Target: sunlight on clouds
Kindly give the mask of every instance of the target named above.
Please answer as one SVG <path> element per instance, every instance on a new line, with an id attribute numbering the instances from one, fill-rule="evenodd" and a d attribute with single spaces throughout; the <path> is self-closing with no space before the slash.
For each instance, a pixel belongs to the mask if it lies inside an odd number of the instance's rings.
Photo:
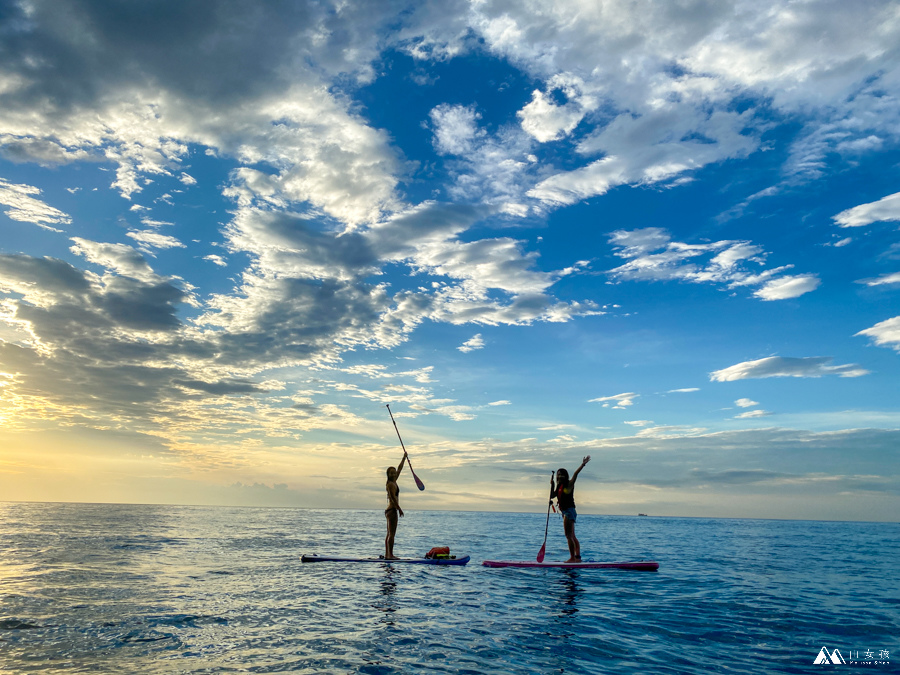
<path id="1" fill-rule="evenodd" d="M 554 389 L 537 375 L 520 389 L 513 374 L 472 370 L 488 340 L 527 373 L 539 334 L 549 369 L 577 355 L 575 370 L 552 375 L 592 377 L 595 369 L 633 360 L 635 329 L 667 336 L 661 304 L 590 322 L 640 290 L 619 282 L 710 284 L 724 291 L 715 301 L 740 306 L 744 295 L 769 302 L 815 295 L 784 307 L 751 301 L 769 313 L 837 298 L 840 275 L 818 257 L 855 255 L 890 228 L 859 230 L 858 245 L 838 237 L 841 228 L 900 220 L 900 193 L 831 213 L 890 191 L 845 194 L 821 215 L 802 200 L 900 142 L 899 15 L 894 2 L 503 1 L 199 6 L 187 12 L 159 3 L 158 21 L 146 22 L 146 7 L 35 0 L 8 5 L 10 26 L 0 37 L 0 152 L 10 179 L 0 178 L 0 203 L 11 222 L 8 250 L 0 251 L 0 415 L 5 429 L 21 433 L 9 470 L 33 471 L 19 498 L 154 498 L 317 505 L 328 493 L 371 509 L 383 501 L 383 467 L 398 449 L 378 416 L 386 402 L 397 402 L 430 472 L 429 491 L 418 503 L 436 507 L 530 505 L 539 472 L 593 450 L 608 460 L 609 485 L 645 485 L 669 495 L 670 503 L 689 504 L 693 490 L 794 481 L 806 489 L 823 483 L 791 468 L 767 473 L 745 466 L 744 454 L 896 446 L 896 433 L 851 429 L 839 437 L 788 430 L 716 435 L 689 418 L 728 404 L 718 386 L 692 397 L 646 396 L 646 415 L 662 421 L 628 420 L 634 437 L 587 438 L 598 409 L 583 391 L 564 417 L 528 420 L 527 428 L 560 433 L 550 440 L 461 441 L 518 423 L 504 396 L 517 393 L 516 410 L 533 411 L 536 398 Z M 830 357 L 766 357 L 709 373 L 714 382 L 773 377 L 856 377 L 869 373 L 857 364 L 835 365 Z M 670 379 L 642 384 L 633 369 L 602 382 L 605 390 L 633 392 L 590 399 L 605 408 L 630 410 L 640 394 L 695 381 L 709 355 L 685 351 Z M 738 336 L 737 310 L 716 317 L 724 353 L 765 354 L 771 341 L 760 330 Z M 888 298 L 898 277 L 870 264 L 859 297 Z M 900 351 L 900 316 L 855 334 Z M 681 213 L 632 208 L 639 200 L 660 207 L 664 194 L 715 205 Z M 770 414 L 748 398 L 722 427 Z M 505 327 L 545 324 L 514 344 Z M 653 399 L 663 399 L 688 417 L 672 419 Z M 843 472 L 854 490 L 878 481 Z M 774 393 L 764 395 L 781 420 L 788 412 Z M 614 498 L 641 502 L 631 486 Z M 803 222 L 790 239 L 772 234 Z M 472 384 L 492 375 L 498 389 Z"/>
<path id="2" fill-rule="evenodd" d="M 523 129 L 541 143 L 553 141 L 570 134 L 587 113 L 597 107 L 597 101 L 593 96 L 584 94 L 584 82 L 577 76 L 560 74 L 548 80 L 548 95 L 555 90 L 561 91 L 568 100 L 564 105 L 556 105 L 551 98 L 539 90 L 533 92 L 531 101 L 517 113 Z"/>
<path id="3" fill-rule="evenodd" d="M 83 257 L 89 262 L 99 265 L 122 276 L 131 277 L 147 282 L 151 282 L 159 279 L 145 259 L 133 248 L 124 244 L 116 244 L 91 241 L 77 237 L 72 237 L 74 245 L 69 249 L 74 253 Z M 134 238 L 140 241 L 139 236 Z"/>
<path id="4" fill-rule="evenodd" d="M 10 207 L 4 214 L 12 220 L 31 223 L 48 230 L 55 232 L 62 232 L 51 224 L 71 224 L 71 217 L 55 208 L 50 206 L 33 196 L 41 194 L 41 190 L 37 187 L 21 184 L 14 184 L 0 178 L 0 204 Z"/>
<path id="5" fill-rule="evenodd" d="M 562 74 L 583 79 L 585 89 L 603 96 L 615 110 L 627 110 L 582 147 L 585 152 L 602 152 L 608 157 L 587 167 L 558 174 L 535 185 L 529 196 L 550 204 L 568 204 L 603 193 L 620 183 L 667 180 L 682 172 L 749 153 L 759 147 L 754 134 L 763 128 L 765 115 L 730 116 L 729 103 L 744 95 L 769 100 L 785 115 L 801 111 L 811 132 L 797 140 L 790 169 L 796 173 L 821 171 L 822 158 L 834 149 L 855 147 L 888 128 L 897 128 L 896 97 L 882 95 L 884 86 L 893 93 L 891 53 L 896 39 L 896 15 L 885 2 L 872 5 L 869 12 L 857 12 L 844 3 L 820 2 L 799 6 L 762 5 L 756 13 L 737 3 L 718 3 L 713 11 L 694 12 L 692 6 L 647 1 L 635 3 L 613 2 L 590 6 L 575 1 L 554 3 L 552 9 L 527 2 L 514 8 L 489 1 L 473 7 L 474 22 L 491 48 L 547 82 Z M 693 133 L 714 141 L 706 146 L 677 140 Z M 647 133 L 652 126 L 675 131 L 669 139 Z M 887 126 L 873 122 L 872 108 L 892 119 Z M 657 120 L 677 106 L 678 114 L 666 125 Z M 828 35 L 828 54 L 822 53 L 822 35 Z M 815 134 L 820 127 L 829 127 L 829 133 Z"/>
<path id="6" fill-rule="evenodd" d="M 168 235 L 164 235 L 151 231 L 130 231 L 125 234 L 139 243 L 141 251 L 150 254 L 153 249 L 187 248 L 186 246 L 176 238 Z"/>
<path id="7" fill-rule="evenodd" d="M 227 263 L 225 259 L 221 256 L 214 254 L 209 254 L 211 255 L 204 256 L 203 259 L 204 260 L 211 262 L 220 267 L 227 267 Z"/>

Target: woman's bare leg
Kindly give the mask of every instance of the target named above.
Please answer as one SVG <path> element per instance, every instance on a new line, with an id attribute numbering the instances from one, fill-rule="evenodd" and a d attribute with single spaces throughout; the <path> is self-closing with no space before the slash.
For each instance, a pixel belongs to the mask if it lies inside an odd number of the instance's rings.
<path id="1" fill-rule="evenodd" d="M 581 562 L 580 551 L 580 543 L 575 535 L 574 529 L 575 523 L 568 518 L 564 517 L 564 529 L 570 554 L 570 559 L 566 562 Z"/>
<path id="2" fill-rule="evenodd" d="M 387 527 L 387 534 L 385 540 L 385 559 L 395 559 L 396 557 L 393 552 L 394 541 L 398 520 L 398 515 L 396 510 L 392 509 L 386 513 Z"/>

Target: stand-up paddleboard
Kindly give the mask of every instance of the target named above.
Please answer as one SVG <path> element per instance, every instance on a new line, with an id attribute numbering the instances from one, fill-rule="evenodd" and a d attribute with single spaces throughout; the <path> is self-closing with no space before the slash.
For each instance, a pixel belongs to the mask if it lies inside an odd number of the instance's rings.
<path id="1" fill-rule="evenodd" d="M 554 568 L 577 569 L 616 569 L 650 571 L 658 570 L 659 563 L 652 561 L 597 562 L 593 561 L 585 561 L 572 563 L 562 562 L 544 562 L 540 563 L 533 561 L 485 560 L 482 564 L 487 567 L 500 568 Z"/>
<path id="2" fill-rule="evenodd" d="M 449 565 L 465 565 L 470 561 L 470 556 L 465 556 L 457 558 L 432 558 L 434 559 L 421 558 L 415 559 L 403 558 L 391 560 L 387 560 L 383 558 L 362 558 L 331 556 L 311 555 L 301 555 L 301 562 L 305 563 L 322 562 L 353 563 L 379 563 L 402 564 Z"/>

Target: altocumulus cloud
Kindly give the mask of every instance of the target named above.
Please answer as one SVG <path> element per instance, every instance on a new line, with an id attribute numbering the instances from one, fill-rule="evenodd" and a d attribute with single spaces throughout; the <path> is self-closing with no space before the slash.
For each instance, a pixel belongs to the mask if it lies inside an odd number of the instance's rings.
<path id="1" fill-rule="evenodd" d="M 305 409 L 248 401 L 212 412 L 202 401 L 267 393 L 252 378 L 278 367 L 336 368 L 346 351 L 395 348 L 425 321 L 484 326 L 560 322 L 603 313 L 593 300 L 556 298 L 554 286 L 577 270 L 569 261 L 545 270 L 530 242 L 511 236 L 486 236 L 479 226 L 551 211 L 624 185 L 670 187 L 713 164 L 757 152 L 774 115 L 796 119 L 801 129 L 791 146 L 788 173 L 812 176 L 833 151 L 868 142 L 875 124 L 884 143 L 898 136 L 900 110 L 884 92 L 896 90 L 891 62 L 897 42 L 894 3 L 871 2 L 864 11 L 845 1 L 752 6 L 732 1 L 703 5 L 663 2 L 554 3 L 456 2 L 326 4 L 315 2 L 124 3 L 31 0 L 4 5 L 3 61 L 0 65 L 0 152 L 13 161 L 56 166 L 91 160 L 112 165 L 111 187 L 127 200 L 138 199 L 152 181 L 170 178 L 189 188 L 197 182 L 186 170 L 192 151 L 227 159 L 233 167 L 220 189 L 230 208 L 221 231 L 235 281 L 201 300 L 183 280 L 157 273 L 147 256 L 182 246 L 180 239 L 145 230 L 128 234 L 138 247 L 75 236 L 70 251 L 83 259 L 83 269 L 60 259 L 10 255 L 0 258 L 0 283 L 12 296 L 2 311 L 28 334 L 19 343 L 2 343 L 4 363 L 18 374 L 18 389 L 49 404 L 91 405 L 114 421 L 166 419 L 183 431 L 236 423 L 268 429 L 311 427 L 308 412 L 326 410 L 330 419 L 357 422 L 347 411 L 304 403 Z M 487 125 L 475 104 L 439 104 L 427 115 L 434 148 L 448 161 L 442 201 L 415 201 L 402 192 L 412 170 L 387 133 L 365 120 L 351 90 L 374 81 L 382 52 L 391 49 L 435 62 L 479 48 L 517 68 L 535 83 L 507 124 Z M 763 301 L 800 297 L 820 284 L 812 273 L 786 274 L 792 263 L 767 264 L 774 255 L 752 240 L 677 241 L 663 228 L 617 231 L 608 242 L 623 264 L 608 272 L 614 281 L 680 281 L 750 289 Z M 772 358 L 715 371 L 713 379 L 864 374 L 857 366 L 832 366 L 830 360 Z M 10 217 L 49 229 L 71 223 L 70 216 L 43 201 L 37 187 L 0 180 L 0 198 Z M 388 373 L 415 383 L 396 384 L 395 395 L 424 411 L 467 420 L 468 409 L 432 395 L 419 375 Z M 841 225 L 892 219 L 894 202 L 885 200 L 835 217 Z M 536 156 L 554 143 L 576 150 L 563 167 Z M 862 332 L 883 344 L 894 344 L 892 319 Z M 383 389 L 326 382 L 375 401 Z M 636 393 L 592 399 L 621 409 L 633 404 Z M 168 223 L 148 216 L 141 222 L 152 229 Z M 822 59 L 822 32 L 834 37 Z M 208 254 L 206 261 L 223 266 L 224 258 Z M 400 283 L 385 280 L 399 269 Z"/>
<path id="2" fill-rule="evenodd" d="M 859 227 L 878 222 L 900 220 L 900 193 L 895 193 L 875 202 L 860 205 L 844 211 L 834 216 L 834 220 L 842 227 Z"/>
<path id="3" fill-rule="evenodd" d="M 871 327 L 856 334 L 861 335 L 869 336 L 876 345 L 891 347 L 900 352 L 900 315 L 878 323 Z"/>
<path id="4" fill-rule="evenodd" d="M 0 145 L 9 158 L 60 164 L 86 159 L 115 163 L 113 187 L 128 200 L 140 194 L 151 177 L 171 177 L 190 187 L 197 182 L 182 168 L 192 143 L 238 161 L 222 192 L 236 207 L 223 229 L 228 253 L 248 255 L 250 261 L 232 291 L 215 293 L 200 303 L 185 283 L 157 275 L 144 256 L 185 245 L 177 238 L 148 230 L 127 232 L 139 247 L 74 237 L 71 250 L 102 271 L 85 273 L 62 261 L 7 257 L 0 269 L 7 289 L 24 295 L 11 301 L 9 319 L 28 326 L 35 341 L 7 347 L 25 390 L 48 400 L 69 400 L 63 390 L 76 373 L 86 392 L 115 391 L 98 403 L 99 413 L 176 420 L 181 416 L 168 414 L 188 398 L 260 392 L 240 382 L 272 367 L 334 364 L 348 348 L 394 348 L 424 320 L 494 325 L 567 320 L 598 311 L 594 302 L 558 302 L 549 289 L 568 271 L 543 272 L 523 243 L 508 237 L 463 240 L 460 235 L 499 209 L 493 205 L 406 203 L 395 189 L 402 164 L 383 133 L 369 126 L 331 86 L 334 79 L 368 82 L 386 24 L 396 18 L 391 4 L 335 13 L 314 3 L 264 7 L 240 1 L 202 8 L 121 6 L 114 12 L 101 3 L 34 3 L 9 7 L 19 29 L 9 36 L 12 57 L 4 61 Z M 68 215 L 40 201 L 38 188 L 2 181 L 0 195 L 11 217 L 47 227 L 72 221 Z M 394 264 L 442 279 L 429 289 L 394 291 L 370 280 Z M 474 112 L 468 121 L 458 110 L 440 120 L 448 151 L 482 138 Z M 406 401 L 453 416 L 467 414 L 455 406 L 432 404 L 427 393 L 409 391 Z M 312 26 L 333 23 L 335 40 L 299 40 Z M 91 363 L 117 363 L 125 377 L 112 387 L 113 374 Z M 178 316 L 184 304 L 201 310 L 189 325 Z M 425 8 L 410 18 L 427 27 L 435 17 Z M 143 225 L 156 228 L 171 223 L 143 216 Z M 205 258 L 219 266 L 225 261 L 214 254 Z M 28 52 L 44 55 L 29 66 Z"/>
<path id="5" fill-rule="evenodd" d="M 14 220 L 32 223 L 46 229 L 56 232 L 61 232 L 56 228 L 50 226 L 53 224 L 71 224 L 71 217 L 65 213 L 39 200 L 36 196 L 42 194 L 40 189 L 29 185 L 21 184 L 14 184 L 0 178 L 0 203 L 10 208 L 4 212 L 8 217 Z"/>
<path id="6" fill-rule="evenodd" d="M 764 269 L 766 254 L 762 247 L 747 241 L 723 241 L 695 244 L 673 241 L 667 231 L 661 228 L 646 228 L 632 231 L 619 230 L 610 234 L 609 239 L 616 256 L 629 260 L 623 265 L 608 271 L 614 280 L 655 281 L 668 281 L 675 280 L 697 283 L 723 284 L 727 289 L 748 286 L 761 286 L 753 294 L 765 300 L 779 300 L 797 297 L 816 289 L 820 282 L 816 276 L 811 274 L 778 276 L 793 266 L 787 265 L 776 268 Z"/>
<path id="7" fill-rule="evenodd" d="M 744 362 L 710 373 L 710 380 L 722 382 L 749 379 L 777 377 L 821 377 L 827 375 L 838 375 L 842 377 L 859 377 L 869 373 L 855 364 L 839 365 L 831 365 L 834 359 L 827 357 L 807 357 L 797 358 L 773 356 L 757 360 Z"/>
<path id="8" fill-rule="evenodd" d="M 477 334 L 457 348 L 459 351 L 468 352 L 475 350 L 482 349 L 485 344 L 481 334 Z"/>

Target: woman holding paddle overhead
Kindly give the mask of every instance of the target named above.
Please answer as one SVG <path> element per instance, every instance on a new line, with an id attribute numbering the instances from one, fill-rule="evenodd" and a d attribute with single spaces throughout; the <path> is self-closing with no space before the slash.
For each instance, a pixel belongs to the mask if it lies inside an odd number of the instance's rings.
<path id="1" fill-rule="evenodd" d="M 397 484 L 397 480 L 407 459 L 407 455 L 406 450 L 400 464 L 396 467 L 388 467 L 386 471 L 387 475 L 386 489 L 388 502 L 388 506 L 385 510 L 385 514 L 387 523 L 387 534 L 385 540 L 385 551 L 384 558 L 387 560 L 396 560 L 397 558 L 393 552 L 394 540 L 398 522 L 398 518 L 404 516 L 403 511 L 399 504 L 399 487 Z"/>
<path id="2" fill-rule="evenodd" d="M 556 472 L 556 485 L 551 477 L 551 500 L 556 497 L 558 507 L 563 516 L 565 537 L 566 535 L 570 556 L 569 563 L 581 562 L 580 544 L 575 535 L 574 529 L 577 516 L 574 499 L 574 492 L 575 482 L 580 472 L 590 460 L 590 456 L 586 456 L 579 467 L 570 478 L 567 469 L 561 468 Z"/>
<path id="3" fill-rule="evenodd" d="M 387 472 L 387 481 L 386 485 L 388 500 L 388 506 L 385 510 L 387 522 L 387 535 L 385 541 L 385 559 L 394 560 L 398 559 L 393 553 L 394 536 L 397 528 L 398 518 L 403 516 L 403 512 L 399 505 L 398 497 L 399 493 L 399 488 L 397 484 L 397 479 L 405 463 L 409 464 L 411 472 L 419 490 L 425 490 L 424 484 L 415 473 L 412 468 L 409 458 L 390 408 L 390 404 L 386 404 L 388 411 L 404 452 L 403 459 L 398 467 L 388 467 Z"/>

